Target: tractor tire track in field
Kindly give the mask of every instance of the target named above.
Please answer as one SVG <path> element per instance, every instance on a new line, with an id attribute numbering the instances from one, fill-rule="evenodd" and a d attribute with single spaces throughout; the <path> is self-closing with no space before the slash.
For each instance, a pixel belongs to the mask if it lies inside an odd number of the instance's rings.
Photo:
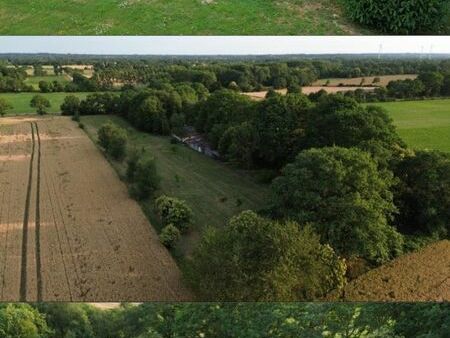
<path id="1" fill-rule="evenodd" d="M 33 168 L 35 152 L 35 134 L 33 126 L 33 123 L 30 123 L 32 136 L 32 148 L 29 168 L 29 172 L 25 205 L 23 221 L 22 249 L 21 262 L 21 269 L 20 292 L 20 301 L 26 301 L 27 289 L 27 255 L 28 233 L 29 212 L 31 196 L 33 173 Z"/>
<path id="2" fill-rule="evenodd" d="M 36 234 L 35 237 L 35 249 L 36 261 L 37 283 L 37 300 L 42 302 L 42 292 L 43 288 L 42 281 L 41 256 L 40 239 L 40 194 L 41 172 L 41 143 L 38 126 L 36 122 L 34 122 L 35 130 L 36 130 L 38 150 L 37 155 L 37 175 L 36 198 L 36 204 L 35 227 Z"/>
<path id="3" fill-rule="evenodd" d="M 27 277 L 28 261 L 27 257 L 28 249 L 29 226 L 31 198 L 33 187 L 33 174 L 36 169 L 36 189 L 35 222 L 35 249 L 37 293 L 37 300 L 42 302 L 42 291 L 43 287 L 42 283 L 41 264 L 40 235 L 40 197 L 41 147 L 41 143 L 38 126 L 36 122 L 30 122 L 32 139 L 32 146 L 30 162 L 26 197 L 23 221 L 22 238 L 21 266 L 20 289 L 20 301 L 26 301 L 27 293 Z"/>

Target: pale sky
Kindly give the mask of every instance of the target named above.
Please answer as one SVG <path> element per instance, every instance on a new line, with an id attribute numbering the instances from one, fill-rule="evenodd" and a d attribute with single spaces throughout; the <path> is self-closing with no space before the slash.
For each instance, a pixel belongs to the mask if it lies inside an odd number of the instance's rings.
<path id="1" fill-rule="evenodd" d="M 212 55 L 281 54 L 301 54 L 378 53 L 382 44 L 382 53 L 446 53 L 450 53 L 450 36 L 316 36 L 176 36 L 45 36 L 0 36 L 0 53 L 40 53 L 105 54 L 188 55 Z"/>

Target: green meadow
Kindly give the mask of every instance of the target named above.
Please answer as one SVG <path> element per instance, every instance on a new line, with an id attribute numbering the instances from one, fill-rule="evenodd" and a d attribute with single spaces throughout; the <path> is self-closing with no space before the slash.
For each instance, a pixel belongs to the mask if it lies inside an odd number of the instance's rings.
<path id="1" fill-rule="evenodd" d="M 28 92 L 26 93 L 0 93 L 0 98 L 4 98 L 13 108 L 7 112 L 7 115 L 14 115 L 31 114 L 35 113 L 35 109 L 30 107 L 30 102 L 33 96 L 37 94 L 41 95 L 47 98 L 50 102 L 51 106 L 48 110 L 48 113 L 60 113 L 60 106 L 63 102 L 64 98 L 68 95 L 74 95 L 80 98 L 80 99 L 84 99 L 89 93 L 40 93 Z"/>
<path id="2" fill-rule="evenodd" d="M 385 108 L 393 119 L 399 133 L 404 140 L 410 147 L 418 149 L 432 149 L 450 152 L 450 99 L 440 99 L 438 100 L 409 101 L 378 103 L 375 104 Z"/>
<path id="3" fill-rule="evenodd" d="M 96 141 L 96 131 L 103 124 L 110 121 L 126 129 L 128 134 L 128 146 L 145 150 L 143 157 L 155 157 L 158 174 L 161 179 L 161 187 L 157 195 L 164 194 L 185 200 L 192 209 L 194 216 L 192 230 L 182 240 L 178 246 L 175 255 L 188 255 L 191 251 L 199 237 L 204 227 L 220 227 L 225 225 L 229 218 L 244 210 L 250 209 L 258 210 L 266 206 L 268 194 L 268 185 L 256 182 L 255 174 L 233 168 L 222 162 L 207 157 L 181 144 L 171 144 L 169 137 L 161 137 L 138 131 L 122 118 L 115 116 L 83 116 L 82 121 L 88 134 L 92 139 Z M 159 221 L 154 210 L 152 201 L 146 201 L 141 204 L 151 222 L 156 229 L 160 228 Z M 125 177 L 126 164 L 111 161 L 113 166 L 121 177 Z"/>
<path id="4" fill-rule="evenodd" d="M 337 1 L 323 0 L 285 0 L 281 1 L 263 0 L 115 0 L 82 1 L 78 0 L 24 0 L 20 1 L 0 0 L 0 34 L 5 35 L 305 35 L 318 34 L 322 35 L 351 34 L 363 33 L 362 29 L 355 27 L 346 20 Z"/>

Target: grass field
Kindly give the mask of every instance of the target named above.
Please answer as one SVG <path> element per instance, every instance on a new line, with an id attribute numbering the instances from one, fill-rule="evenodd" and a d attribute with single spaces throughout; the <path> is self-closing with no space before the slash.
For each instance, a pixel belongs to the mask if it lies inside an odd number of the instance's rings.
<path id="1" fill-rule="evenodd" d="M 50 113 L 60 113 L 60 106 L 66 96 L 72 94 L 79 97 L 81 99 L 85 98 L 89 93 L 66 93 L 46 93 L 45 94 L 39 93 L 0 93 L 0 98 L 3 98 L 14 108 L 8 111 L 7 115 L 12 115 L 31 114 L 35 113 L 35 109 L 30 107 L 30 101 L 34 95 L 39 94 L 50 100 L 51 106 L 48 111 Z"/>
<path id="2" fill-rule="evenodd" d="M 39 82 L 42 81 L 50 82 L 57 81 L 64 84 L 69 82 L 69 79 L 67 75 L 50 75 L 48 76 L 31 76 L 26 78 L 25 83 L 29 85 L 33 86 L 34 89 L 38 90 L 39 88 Z"/>
<path id="3" fill-rule="evenodd" d="M 112 0 L 85 1 L 73 0 L 62 1 L 58 0 L 24 0 L 20 1 L 0 0 L 0 34 L 5 35 L 176 35 L 257 35 L 357 34 L 366 32 L 360 28 L 356 28 L 345 19 L 336 1 L 324 0 L 285 0 L 281 1 L 263 0 Z"/>
<path id="4" fill-rule="evenodd" d="M 375 103 L 387 109 L 394 121 L 400 135 L 409 146 L 418 149 L 433 149 L 450 152 L 450 99 L 444 99 L 440 100 L 409 101 L 397 102 Z"/>
<path id="5" fill-rule="evenodd" d="M 176 255 L 186 255 L 190 253 L 197 240 L 202 229 L 207 226 L 220 227 L 224 225 L 230 217 L 243 210 L 249 209 L 258 210 L 265 206 L 268 190 L 268 186 L 257 183 L 249 173 L 234 169 L 221 162 L 209 158 L 190 149 L 183 145 L 175 145 L 171 144 L 168 137 L 161 137 L 137 131 L 124 120 L 115 116 L 83 116 L 82 121 L 86 126 L 87 131 L 92 138 L 96 139 L 96 130 L 104 123 L 110 120 L 128 130 L 129 144 L 140 149 L 144 148 L 146 156 L 155 157 L 158 172 L 161 177 L 161 188 L 159 193 L 184 199 L 192 209 L 194 214 L 194 224 L 193 229 L 180 243 Z M 155 228 L 158 221 L 150 202 L 146 202 L 143 207 Z M 112 162 L 113 165 L 120 175 L 125 175 L 125 165 Z M 239 205 L 238 198 L 242 202 Z"/>

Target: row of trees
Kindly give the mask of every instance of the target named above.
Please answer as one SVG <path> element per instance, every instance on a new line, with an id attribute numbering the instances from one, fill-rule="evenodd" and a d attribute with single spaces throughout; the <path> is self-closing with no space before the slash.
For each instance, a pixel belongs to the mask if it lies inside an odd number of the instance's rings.
<path id="1" fill-rule="evenodd" d="M 119 95 L 112 93 L 95 93 L 87 96 L 86 99 L 80 101 L 78 98 L 72 95 L 67 96 L 61 106 L 62 115 L 74 115 L 117 114 L 124 117 L 137 128 L 141 130 L 158 134 L 167 135 L 173 132 L 181 132 L 185 124 L 186 115 L 189 115 L 197 102 L 205 100 L 209 94 L 208 90 L 202 84 L 196 83 L 180 83 L 174 86 L 168 84 L 164 84 L 159 88 L 153 89 L 131 90 L 125 90 Z"/>
<path id="2" fill-rule="evenodd" d="M 243 91 L 253 91 L 271 87 L 280 88 L 309 85 L 317 79 L 339 77 L 343 78 L 373 76 L 396 74 L 411 74 L 436 71 L 445 72 L 449 67 L 448 61 L 393 59 L 379 60 L 372 58 L 337 58 L 329 59 L 319 58 L 315 59 L 296 57 L 284 61 L 267 59 L 247 61 L 243 60 L 204 60 L 200 61 L 194 60 L 153 61 L 139 60 L 117 60 L 98 62 L 94 62 L 95 70 L 93 77 L 89 79 L 76 70 L 64 69 L 73 77 L 73 81 L 66 84 L 47 82 L 42 84 L 42 91 L 64 91 L 68 92 L 83 91 L 108 91 L 117 89 L 117 85 L 131 86 L 147 85 L 155 89 L 165 83 L 173 85 L 186 82 L 191 83 L 200 83 L 211 91 L 226 88 L 231 88 Z M 63 71 L 62 65 L 53 64 L 57 75 Z M 10 87 L 11 91 L 22 91 L 27 89 L 15 86 Z M 23 68 L 17 68 L 19 72 L 24 72 Z M 39 64 L 34 67 L 39 69 Z"/>
<path id="3" fill-rule="evenodd" d="M 24 81 L 27 76 L 26 71 L 22 68 L 8 67 L 0 64 L 0 92 L 12 92 L 31 91 L 33 90 L 31 86 L 25 84 Z"/>
<path id="4" fill-rule="evenodd" d="M 109 121 L 99 128 L 97 133 L 99 145 L 109 157 L 116 161 L 122 161 L 126 158 L 126 180 L 129 186 L 129 195 L 139 201 L 143 201 L 153 197 L 155 193 L 160 187 L 160 178 L 157 172 L 155 159 L 147 156 L 145 150 L 127 149 L 128 138 L 126 130 Z M 161 195 L 154 202 L 156 211 L 163 226 L 160 235 L 160 240 L 166 247 L 171 248 L 175 246 L 182 234 L 188 230 L 191 224 L 193 215 L 191 210 L 186 202 L 169 196 Z"/>
<path id="5" fill-rule="evenodd" d="M 119 338 L 123 337 L 136 338 L 166 338 L 199 337 L 212 338 L 233 337 L 237 338 L 258 337 L 264 338 L 273 337 L 285 338 L 296 337 L 337 337 L 444 338 L 449 331 L 450 309 L 448 304 L 389 304 L 289 303 L 200 303 L 168 304 L 146 303 L 136 306 L 124 304 L 115 309 L 105 311 L 87 304 L 65 303 L 43 303 L 35 305 L 6 303 L 0 305 L 0 333 L 1 337 L 66 338 Z"/>
<path id="6" fill-rule="evenodd" d="M 385 101 L 399 99 L 418 99 L 430 97 L 437 97 L 442 96 L 446 97 L 450 96 L 450 70 L 445 72 L 436 71 L 421 73 L 416 79 L 396 80 L 389 82 L 386 88 L 382 87 L 377 88 L 372 92 L 365 91 L 361 89 L 345 93 L 346 96 L 355 98 L 358 102 L 368 102 Z"/>
<path id="7" fill-rule="evenodd" d="M 93 80 L 97 82 L 101 88 L 112 88 L 113 84 L 118 81 L 130 85 L 141 83 L 146 83 L 152 86 L 156 83 L 163 83 L 196 82 L 201 83 L 211 91 L 224 88 L 234 88 L 244 91 L 254 91 L 269 87 L 278 88 L 284 88 L 294 85 L 307 86 L 317 79 L 339 77 L 345 78 L 395 74 L 414 74 L 431 71 L 441 71 L 448 68 L 448 61 L 418 60 L 403 60 L 395 59 L 379 60 L 372 58 L 353 58 L 311 59 L 295 57 L 287 61 L 273 60 L 251 61 L 201 61 L 146 62 L 142 60 L 138 62 L 125 61 L 105 62 L 96 64 L 96 72 Z"/>

